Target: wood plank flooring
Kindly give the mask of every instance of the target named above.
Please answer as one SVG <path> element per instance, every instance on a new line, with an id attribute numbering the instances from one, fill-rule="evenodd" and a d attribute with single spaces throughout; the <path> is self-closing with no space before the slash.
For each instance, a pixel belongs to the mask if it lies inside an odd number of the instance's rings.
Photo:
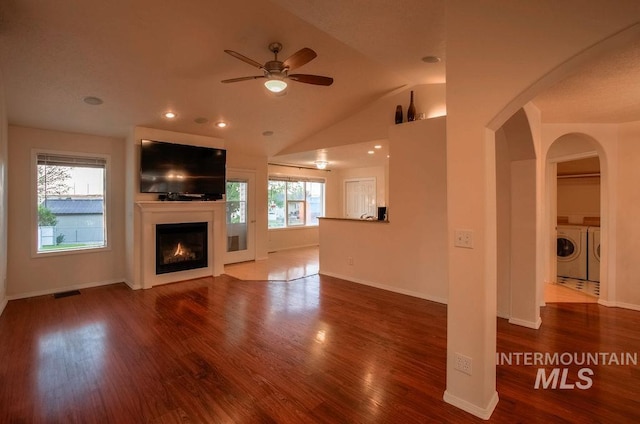
<path id="1" fill-rule="evenodd" d="M 225 265 L 225 273 L 241 280 L 268 281 L 289 281 L 317 274 L 319 270 L 319 246 L 310 246 L 301 248 L 278 251 L 269 253 L 267 259 L 251 261 Z"/>
<path id="2" fill-rule="evenodd" d="M 317 275 L 290 282 L 268 282 L 242 281 L 229 276 L 188 281 L 134 292 L 123 284 L 83 290 L 80 295 L 55 299 L 51 296 L 11 301 L 0 318 L 0 423 L 456 423 L 485 422 L 444 403 L 446 343 L 446 306 L 321 275 Z M 537 367 L 498 365 L 498 390 L 501 400 L 490 422 L 503 423 L 528 422 L 640 422 L 639 366 L 594 366 L 593 385 L 589 390 L 534 389 Z M 498 320 L 498 352 L 640 352 L 640 313 L 590 304 L 550 304 L 542 310 L 543 326 L 538 332 Z M 571 366 L 571 381 L 576 381 L 576 368 Z"/>

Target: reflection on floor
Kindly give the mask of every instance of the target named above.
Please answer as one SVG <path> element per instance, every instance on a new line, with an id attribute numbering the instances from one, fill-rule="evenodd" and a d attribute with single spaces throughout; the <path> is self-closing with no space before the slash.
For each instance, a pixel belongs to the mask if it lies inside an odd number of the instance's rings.
<path id="1" fill-rule="evenodd" d="M 319 270 L 319 247 L 310 247 L 273 252 L 268 255 L 268 259 L 225 265 L 225 274 L 246 281 L 289 281 L 317 274 Z M 598 297 L 586 292 L 570 288 L 571 284 L 545 284 L 545 303 L 597 303 Z"/>
<path id="2" fill-rule="evenodd" d="M 268 259 L 225 265 L 225 274 L 243 280 L 249 281 L 253 280 L 258 281 L 289 281 L 317 274 L 319 269 L 319 250 L 318 246 L 286 250 L 269 253 Z"/>
<path id="3" fill-rule="evenodd" d="M 572 288 L 572 284 L 562 284 L 550 283 L 545 285 L 545 303 L 597 303 L 598 297 L 586 291 Z"/>

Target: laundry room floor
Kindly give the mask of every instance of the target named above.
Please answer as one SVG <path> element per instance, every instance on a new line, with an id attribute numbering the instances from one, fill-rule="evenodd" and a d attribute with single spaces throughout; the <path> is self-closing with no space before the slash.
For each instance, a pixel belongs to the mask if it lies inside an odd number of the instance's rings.
<path id="1" fill-rule="evenodd" d="M 597 303 L 599 297 L 596 295 L 597 289 L 597 283 L 586 281 L 576 280 L 559 277 L 558 283 L 550 283 L 545 285 L 545 303 Z"/>

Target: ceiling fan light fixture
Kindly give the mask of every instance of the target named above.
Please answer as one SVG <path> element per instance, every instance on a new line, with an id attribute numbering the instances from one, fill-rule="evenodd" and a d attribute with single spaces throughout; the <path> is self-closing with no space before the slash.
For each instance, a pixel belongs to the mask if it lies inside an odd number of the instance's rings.
<path id="1" fill-rule="evenodd" d="M 274 93 L 278 93 L 281 92 L 287 88 L 287 84 L 284 80 L 280 79 L 272 78 L 274 79 L 268 79 L 264 84 L 266 88 L 270 91 Z"/>
<path id="2" fill-rule="evenodd" d="M 315 161 L 316 168 L 322 170 L 326 169 L 328 163 L 329 162 L 321 160 L 316 160 L 318 161 Z"/>

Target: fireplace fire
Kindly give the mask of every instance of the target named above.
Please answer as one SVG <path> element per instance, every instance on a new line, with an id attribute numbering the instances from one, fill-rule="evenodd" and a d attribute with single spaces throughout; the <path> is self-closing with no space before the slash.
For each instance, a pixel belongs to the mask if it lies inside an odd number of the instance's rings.
<path id="1" fill-rule="evenodd" d="M 207 267 L 207 250 L 208 252 L 207 244 L 208 224 L 205 222 L 197 223 L 165 224 L 156 225 L 156 274 L 161 274 L 199 268 Z"/>

